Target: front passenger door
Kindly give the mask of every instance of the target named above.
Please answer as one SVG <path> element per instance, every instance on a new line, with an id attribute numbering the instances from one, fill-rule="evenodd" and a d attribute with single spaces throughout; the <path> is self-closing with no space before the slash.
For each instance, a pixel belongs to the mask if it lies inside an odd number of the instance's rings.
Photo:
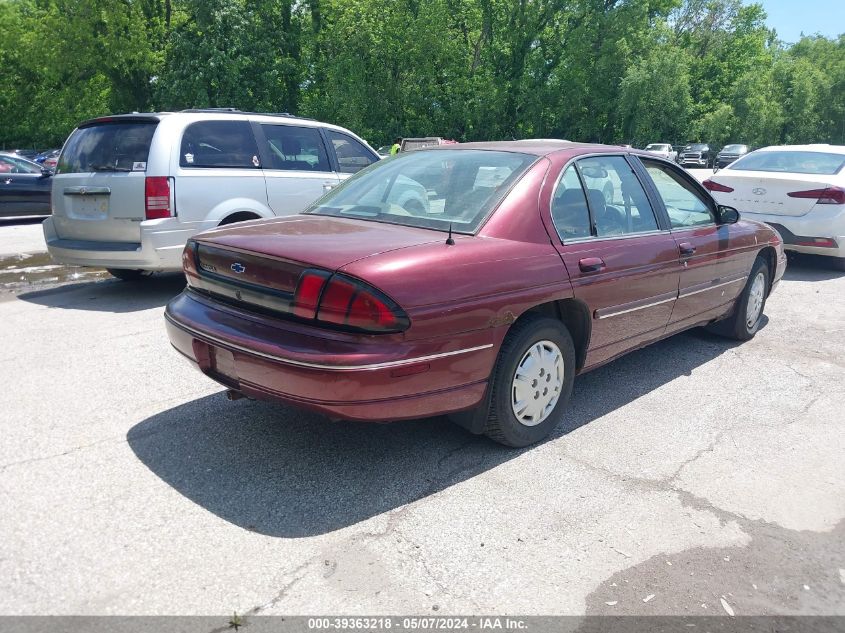
<path id="1" fill-rule="evenodd" d="M 639 157 L 665 209 L 677 247 L 681 267 L 679 295 L 671 320 L 670 330 L 679 330 L 723 315 L 742 290 L 754 260 L 756 243 L 752 234 L 738 225 L 718 225 L 714 201 L 683 170 L 667 163 Z"/>

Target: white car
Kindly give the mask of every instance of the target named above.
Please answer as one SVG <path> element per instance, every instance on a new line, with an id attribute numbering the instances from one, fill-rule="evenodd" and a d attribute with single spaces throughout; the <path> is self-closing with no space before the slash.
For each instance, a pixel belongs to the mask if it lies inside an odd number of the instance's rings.
<path id="1" fill-rule="evenodd" d="M 109 116 L 86 121 L 75 129 L 62 148 L 52 186 L 52 216 L 42 224 L 48 251 L 55 260 L 67 264 L 104 267 L 119 279 L 135 279 L 156 271 L 181 270 L 181 254 L 187 239 L 201 231 L 239 221 L 296 214 L 347 177 L 380 159 L 367 143 L 344 128 L 312 120 L 285 115 L 252 114 L 226 109 Z"/>
<path id="2" fill-rule="evenodd" d="M 748 154 L 721 170 L 703 183 L 720 204 L 734 207 L 740 211 L 743 217 L 766 222 L 780 232 L 787 250 L 829 256 L 835 268 L 845 270 L 845 146 L 815 144 L 767 147 Z"/>
<path id="3" fill-rule="evenodd" d="M 675 161 L 677 157 L 677 152 L 673 149 L 671 144 L 663 143 L 650 143 L 644 149 L 644 151 L 658 155 L 668 160 Z"/>

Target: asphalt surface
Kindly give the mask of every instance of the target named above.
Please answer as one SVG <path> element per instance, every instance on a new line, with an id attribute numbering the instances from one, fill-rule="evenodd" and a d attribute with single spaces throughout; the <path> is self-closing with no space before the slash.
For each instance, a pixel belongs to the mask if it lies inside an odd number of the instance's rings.
<path id="1" fill-rule="evenodd" d="M 441 418 L 379 426 L 336 422 L 292 409 L 244 400 L 228 403 L 220 386 L 196 372 L 171 348 L 164 333 L 162 308 L 183 286 L 179 275 L 157 276 L 136 284 L 53 272 L 49 281 L 25 271 L 0 280 L 0 380 L 8 391 L 0 415 L 0 614 L 432 614 L 465 613 L 528 614 L 845 614 L 845 274 L 829 271 L 819 259 L 796 258 L 765 309 L 768 319 L 754 340 L 740 345 L 698 331 L 681 334 L 578 378 L 567 419 L 549 442 L 515 451 L 465 433 Z M 38 242 L 39 225 L 0 225 L 0 254 Z M 0 272 L 20 266 L 20 257 L 0 256 Z"/>

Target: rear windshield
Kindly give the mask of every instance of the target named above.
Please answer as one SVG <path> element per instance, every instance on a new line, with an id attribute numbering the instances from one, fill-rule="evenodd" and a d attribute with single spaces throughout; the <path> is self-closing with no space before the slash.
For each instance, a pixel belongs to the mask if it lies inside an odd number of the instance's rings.
<path id="1" fill-rule="evenodd" d="M 67 141 L 58 161 L 56 173 L 82 173 L 102 171 L 128 172 L 133 171 L 145 171 L 151 142 L 158 121 L 148 121 L 114 122 L 100 123 L 75 130 Z"/>
<path id="2" fill-rule="evenodd" d="M 768 151 L 751 153 L 740 159 L 729 166 L 730 170 L 776 172 L 823 175 L 832 175 L 838 173 L 845 165 L 845 155 L 841 154 L 809 151 Z"/>
<path id="3" fill-rule="evenodd" d="M 478 150 L 420 150 L 399 155 L 378 162 L 348 180 L 315 203 L 306 213 L 363 219 L 446 231 L 451 227 L 456 233 L 474 233 L 512 185 L 535 160 L 536 156 L 518 153 Z"/>

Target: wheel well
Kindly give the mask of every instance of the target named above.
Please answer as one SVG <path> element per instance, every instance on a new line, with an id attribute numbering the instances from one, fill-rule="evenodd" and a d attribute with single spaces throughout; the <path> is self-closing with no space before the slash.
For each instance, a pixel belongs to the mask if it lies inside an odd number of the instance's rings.
<path id="1" fill-rule="evenodd" d="M 221 226 L 230 224 L 249 220 L 260 219 L 259 215 L 251 212 L 241 211 L 232 214 L 224 218 L 218 225 Z"/>
<path id="2" fill-rule="evenodd" d="M 759 256 L 762 257 L 767 264 L 769 269 L 769 292 L 771 289 L 777 265 L 777 255 L 775 249 L 770 246 L 766 246 L 760 251 Z"/>
<path id="3" fill-rule="evenodd" d="M 576 355 L 576 369 L 579 370 L 584 366 L 591 333 L 590 311 L 584 303 L 575 299 L 564 299 L 538 305 L 521 314 L 520 319 L 527 315 L 538 315 L 560 320 L 564 323 L 572 337 Z"/>

